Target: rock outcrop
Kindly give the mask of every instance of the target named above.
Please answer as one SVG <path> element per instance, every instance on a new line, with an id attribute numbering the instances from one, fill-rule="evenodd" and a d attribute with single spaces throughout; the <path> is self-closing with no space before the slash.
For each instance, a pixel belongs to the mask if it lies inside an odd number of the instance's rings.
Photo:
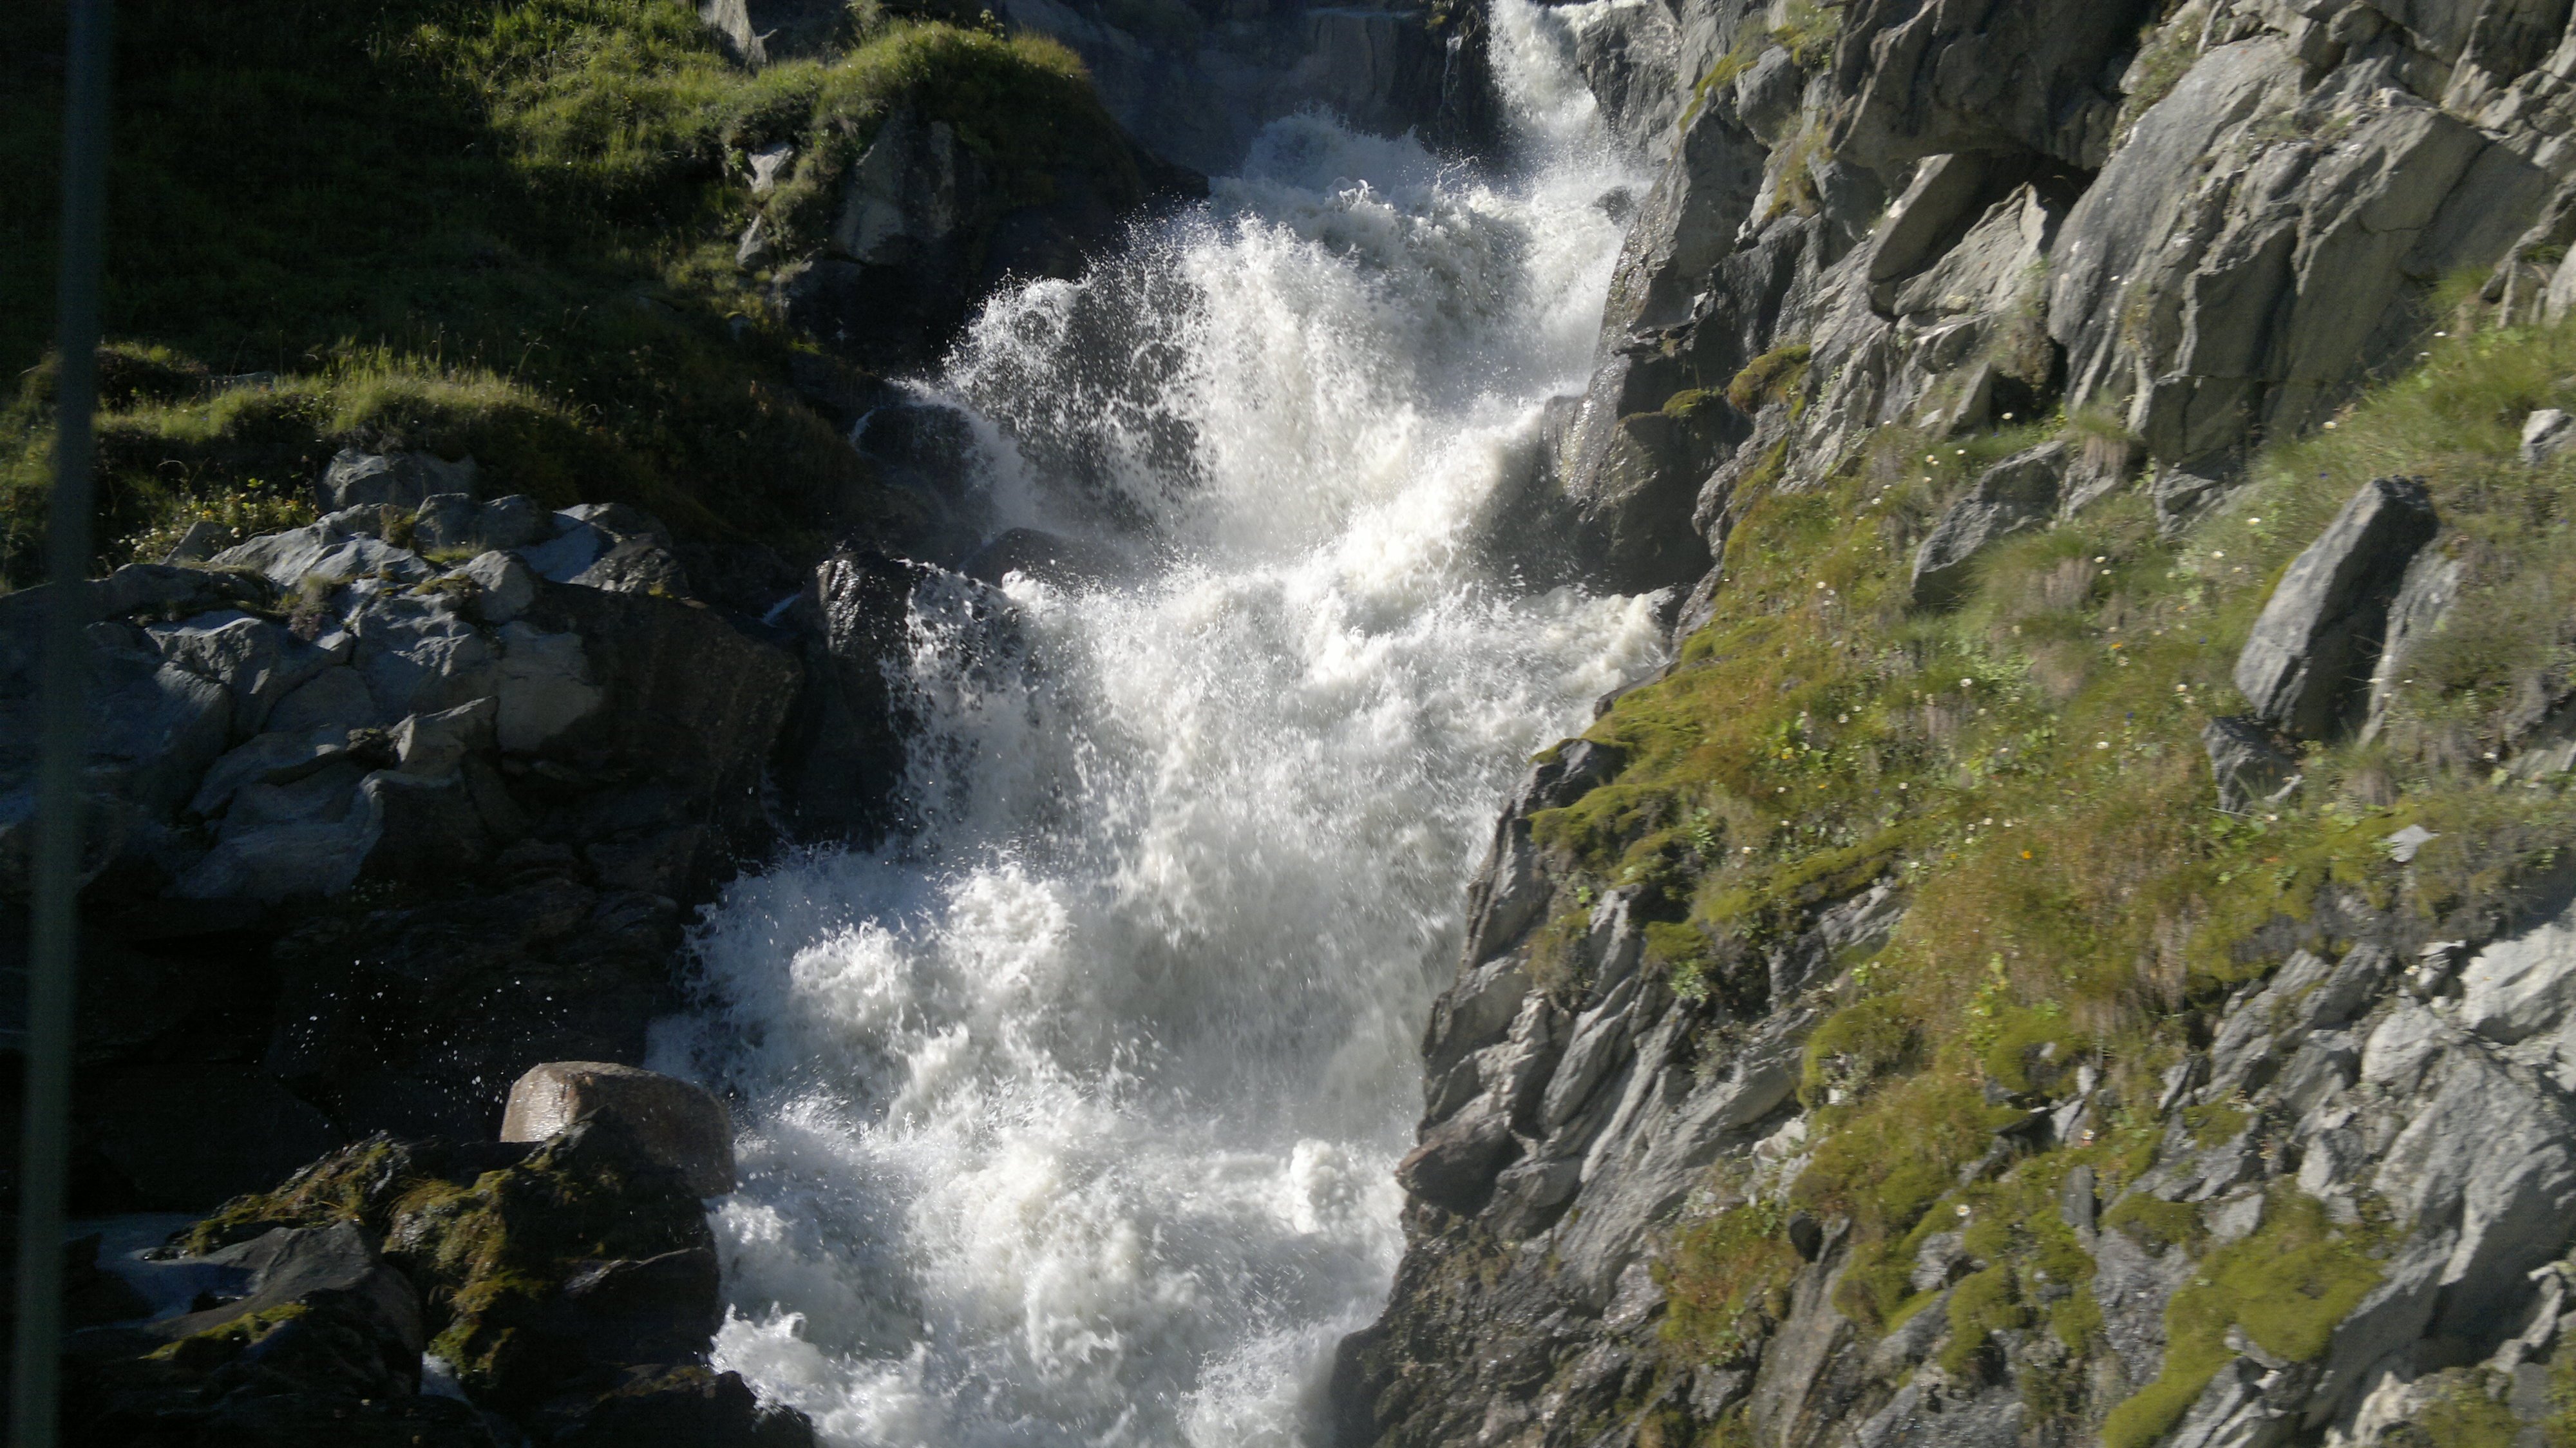
<path id="1" fill-rule="evenodd" d="M 2508 897 L 2395 893 L 2451 860 L 2442 828 L 2367 814 L 2406 796 L 2356 737 L 2459 760 L 2497 788 L 2544 789 L 2576 754 L 2563 680 L 2533 676 L 2505 726 L 2472 746 L 2403 722 L 2402 694 L 2446 654 L 2481 556 L 2406 478 L 2370 483 L 2269 586 L 2228 553 L 2281 520 L 2237 515 L 2254 454 L 2325 427 L 2455 320 L 2432 312 L 2437 282 L 2485 277 L 2481 317 L 2537 322 L 2565 297 L 2576 21 L 2563 5 L 2326 3 L 1786 6 L 1692 0 L 1597 21 L 1583 64 L 1606 118 L 1661 166 L 1619 263 L 1588 388 L 1564 406 L 1505 516 L 1546 519 L 1562 572 L 1687 592 L 1662 709 L 1757 710 L 1824 673 L 1841 681 L 1737 758 L 1700 743 L 1688 781 L 1644 781 L 1607 741 L 1716 737 L 1718 719 L 1650 712 L 1563 746 L 1525 782 L 1471 891 L 1467 948 L 1424 1036 L 1425 1114 L 1403 1166 L 1408 1249 L 1385 1315 L 1342 1345 L 1333 1386 L 1338 1442 L 1377 1445 L 2401 1444 L 2442 1413 L 2488 1414 L 2533 1442 L 2572 1361 L 2560 1345 L 2576 1131 L 2554 1042 L 2569 1029 L 2564 874 L 2534 863 Z M 2165 1037 L 2155 1074 L 2045 1053 L 1972 1061 L 1938 1174 L 1913 1183 L 1907 1142 L 1834 1145 L 1861 1082 L 1938 1052 L 1854 1006 L 1925 882 L 2024 819 L 1915 824 L 1899 790 L 1980 790 L 2056 722 L 1908 781 L 1892 762 L 1987 715 L 1987 679 L 1917 679 L 1859 740 L 1865 702 L 1917 644 L 1848 632 L 1836 594 L 1872 547 L 1899 559 L 1882 623 L 1973 630 L 2053 703 L 2210 627 L 2103 590 L 2119 549 L 2015 537 L 2074 527 L 2085 538 L 2161 534 L 2179 578 L 2225 579 L 2264 604 L 2224 696 L 2225 665 L 2170 685 L 2188 728 L 2145 745 L 2150 700 L 2131 698 L 2079 726 L 2104 780 L 2190 761 L 2198 829 L 2255 839 L 2317 803 L 2322 750 L 2367 841 L 2333 881 L 2261 846 L 2248 862 L 2304 892 L 2145 1009 L 2196 1023 Z M 1842 1167 L 1939 1206 L 1890 1245 L 1853 1205 L 1796 1186 L 1833 1150 L 1876 1152 Z M 2170 969 L 2232 873 L 2177 895 L 2139 972 Z M 2027 597 L 1999 620 L 1941 615 L 2001 559 Z M 2556 468 L 2564 417 L 2515 408 L 2527 469 Z M 1789 795 L 1853 785 L 1857 818 L 1807 820 Z M 1942 1018 L 1981 1042 L 1999 1028 L 1965 986 Z M 2060 667 L 2051 633 L 2092 608 L 2087 661 Z M 1810 494 L 1842 500 L 1870 521 L 1837 539 Z M 1688 643 L 1749 571 L 1767 590 Z M 2035 894 L 1977 907 L 2037 921 L 2063 905 Z M 1728 546 L 1766 508 L 1777 523 L 1752 557 Z M 1981 1214 L 2009 1199 L 2014 1262 Z M 2032 968 L 1997 942 L 1990 986 Z"/>
<path id="2" fill-rule="evenodd" d="M 2235 671 L 2236 682 L 2260 720 L 2305 737 L 2323 737 L 2350 723 L 2388 636 L 2390 610 L 2415 556 L 2438 530 L 2437 518 L 2420 481 L 2392 478 L 2372 482 L 2348 504 L 2325 534 L 2295 559 L 2258 618 Z"/>
<path id="3" fill-rule="evenodd" d="M 338 500 L 381 482 L 394 491 L 186 566 L 132 565 L 84 588 L 92 726 L 85 775 L 91 833 L 81 1045 L 79 1191 L 83 1208 L 204 1208 L 372 1131 L 478 1137 L 496 1124 L 510 1082 L 544 1059 L 641 1060 L 647 1018 L 671 1006 L 681 910 L 771 837 L 758 789 L 801 687 L 801 662 L 776 632 L 698 602 L 663 526 L 623 504 L 548 511 L 524 497 L 402 490 L 475 484 L 471 465 L 342 454 L 317 486 Z M 0 722 L 0 806 L 0 890 L 23 892 L 32 800 L 35 624 L 52 591 L 38 588 L 0 599 Z"/>
<path id="4" fill-rule="evenodd" d="M 316 1161 L 273 1188 L 236 1199 L 127 1272 L 197 1293 L 192 1311 L 90 1328 L 72 1339 L 67 1420 L 75 1443 L 304 1444 L 326 1430 L 333 1441 L 436 1445 L 661 1443 L 790 1448 L 814 1442 L 801 1414 L 759 1406 L 738 1375 L 710 1370 L 705 1355 L 722 1314 L 713 1241 L 698 1200 L 715 1163 L 695 1126 L 724 1119 L 720 1104 L 681 1082 L 595 1063 L 549 1063 L 530 1080 L 569 1088 L 516 1113 L 525 1125 L 553 1105 L 574 1107 L 538 1141 L 469 1144 L 378 1136 Z"/>

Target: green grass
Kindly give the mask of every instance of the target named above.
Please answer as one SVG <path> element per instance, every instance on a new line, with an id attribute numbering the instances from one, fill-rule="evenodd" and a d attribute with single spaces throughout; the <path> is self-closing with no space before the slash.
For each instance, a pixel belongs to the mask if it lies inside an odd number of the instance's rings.
<path id="1" fill-rule="evenodd" d="M 2576 462 L 2533 471 L 2515 458 L 2521 418 L 2575 396 L 2576 328 L 2433 337 L 2417 370 L 2365 396 L 2320 433 L 2263 452 L 2252 485 L 2225 514 L 2168 541 L 2137 489 L 1991 549 L 1959 608 L 1931 615 L 1907 607 L 1910 554 L 1944 506 L 1989 462 L 2054 435 L 2112 448 L 2125 442 L 2099 418 L 2053 418 L 1961 440 L 1883 429 L 1814 490 L 1786 491 L 1776 468 L 1742 493 L 1715 615 L 1664 682 L 1624 695 L 1590 732 L 1627 750 L 1622 772 L 1581 800 L 1533 818 L 1533 835 L 1584 890 L 1638 884 L 1648 919 L 1685 923 L 1709 944 L 1675 976 L 1737 982 L 1816 905 L 1885 878 L 1908 888 L 1909 913 L 1883 950 L 1849 966 L 1807 1051 L 1812 1156 L 1789 1201 L 1851 1224 L 1854 1256 L 1838 1302 L 1856 1319 L 1885 1327 L 1919 1307 L 1904 1279 L 1924 1235 L 1993 1212 L 2018 1235 L 1992 1244 L 1951 1351 L 1964 1367 L 1987 1331 L 2046 1319 L 2083 1340 L 2086 1305 L 2038 1283 L 2055 1209 L 2045 1185 L 2092 1164 L 2113 1226 L 2161 1249 L 2203 1250 L 2197 1213 L 2121 1192 L 2154 1162 L 2159 1080 L 2235 984 L 2267 973 L 2295 943 L 2339 949 L 2310 923 L 2325 886 L 2430 922 L 2491 905 L 2554 864 L 2576 824 L 2565 782 L 2508 779 L 2495 759 L 2576 674 Z M 2244 709 L 2230 679 L 2235 656 L 2273 581 L 2367 479 L 2397 473 L 2426 477 L 2466 580 L 2451 621 L 2408 670 L 2382 736 L 2313 747 L 2302 794 L 2258 818 L 2220 815 L 2198 733 L 2207 718 Z M 1674 1327 L 1680 1350 L 1721 1356 L 1778 1260 L 1770 1241 L 1720 1220 L 1682 1231 L 1670 1273 L 1700 1300 Z M 2340 1237 L 2280 1202 L 2259 1240 L 2315 1272 L 2314 1314 L 2272 1321 L 2263 1288 L 2190 1300 L 2183 1329 L 2214 1313 L 2302 1348 L 2344 1311 L 2364 1273 Z M 2094 1140 L 2013 1159 L 1962 1186 L 2014 1108 L 1989 1106 L 1986 1091 L 2057 1093 L 2075 1061 L 2093 1062 L 2123 1105 L 2096 1120 Z M 2440 836 L 2401 872 L 2380 842 L 2411 822 Z M 2192 1123 L 2204 1136 L 2237 1130 L 2242 1114 L 2222 1104 Z M 1785 367 L 1758 385 L 1813 388 Z M 2180 1368 L 2154 1402 L 2182 1393 Z"/>
<path id="2" fill-rule="evenodd" d="M 2160 1376 L 2112 1411 L 2102 1427 L 2103 1448 L 2146 1448 L 2177 1422 L 2217 1372 L 2237 1356 L 2225 1338 L 2235 1328 L 2267 1353 L 2294 1362 L 2314 1361 L 2330 1347 L 2332 1330 L 2383 1277 L 2374 1249 L 2383 1250 L 2373 1229 L 2337 1229 L 2320 1205 L 2287 1186 L 2276 1190 L 2256 1231 L 2201 1258 L 2193 1278 L 2175 1293 L 2166 1310 L 2166 1340 Z"/>
<path id="3" fill-rule="evenodd" d="M 104 423 L 102 565 L 120 561 L 203 513 L 265 527 L 267 500 L 296 490 L 341 445 L 472 449 L 495 487 L 549 498 L 638 501 L 690 536 L 755 538 L 798 553 L 847 528 L 897 533 L 914 519 L 791 386 L 791 372 L 836 369 L 786 332 L 731 251 L 757 205 L 791 241 L 811 241 L 826 227 L 840 173 L 897 104 L 954 125 L 1012 203 L 1045 201 L 1064 171 L 1106 172 L 1114 194 L 1141 194 L 1133 158 L 1070 53 L 1051 41 L 906 22 L 850 32 L 837 52 L 748 72 L 727 60 L 682 0 L 250 0 L 217 8 L 180 0 L 132 0 L 121 6 L 104 330 L 119 343 Z M 37 202 L 0 209 L 0 365 L 22 378 L 0 416 L 0 583 L 25 583 L 37 553 L 49 435 L 52 226 L 59 102 L 59 6 L 0 12 L 0 191 Z M 800 152 L 786 183 L 763 201 L 749 195 L 746 152 L 782 140 Z M 274 391 L 225 382 L 244 373 L 276 374 Z"/>

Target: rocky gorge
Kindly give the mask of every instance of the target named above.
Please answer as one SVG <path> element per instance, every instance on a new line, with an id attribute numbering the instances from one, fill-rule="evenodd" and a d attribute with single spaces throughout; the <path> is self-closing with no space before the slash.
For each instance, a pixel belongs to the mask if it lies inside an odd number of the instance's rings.
<path id="1" fill-rule="evenodd" d="M 692 256 L 724 278 L 724 321 L 642 295 L 626 310 L 752 358 L 744 410 L 832 483 L 771 501 L 636 425 L 572 447 L 544 425 L 358 401 L 348 374 L 252 378 L 134 352 L 107 466 L 269 482 L 176 513 L 78 595 L 91 685 L 75 1210 L 109 1226 L 71 1246 L 73 1441 L 128 1443 L 1326 1442 L 1347 1445 L 2506 1445 L 2576 1437 L 2576 877 L 2568 873 L 2576 412 L 2576 16 L 2555 0 L 1602 1 L 1400 9 L 1018 3 L 990 16 L 710 0 L 668 42 L 749 85 L 817 86 L 811 124 L 745 101 L 709 150 Z M 0 919 L 24 918 L 35 626 L 49 587 L 0 594 Z"/>

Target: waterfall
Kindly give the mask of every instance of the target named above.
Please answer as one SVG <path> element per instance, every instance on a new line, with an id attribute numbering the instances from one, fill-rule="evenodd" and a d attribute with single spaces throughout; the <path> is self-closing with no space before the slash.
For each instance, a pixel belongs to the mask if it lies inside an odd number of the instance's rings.
<path id="1" fill-rule="evenodd" d="M 1003 627 L 965 586 L 917 595 L 904 686 L 920 719 L 909 786 L 922 827 L 879 851 L 802 856 L 729 888 L 694 940 L 706 1004 L 660 1036 L 656 1062 L 734 1089 L 744 1187 L 716 1209 L 730 1308 L 717 1356 L 842 1445 L 1311 1444 L 1333 1345 L 1382 1305 L 1402 1245 L 1393 1168 L 1421 1107 L 1415 1041 L 1458 948 L 1464 887 L 1498 804 L 1530 752 L 1580 725 L 1589 701 L 1657 661 L 1654 601 L 1514 587 L 1475 548 L 1480 509 L 1552 394 L 1581 390 L 1635 174 L 1604 139 L 1570 55 L 1582 11 L 1495 0 L 1494 65 L 1519 135 L 1513 164 L 1473 169 L 1306 114 L 1276 123 L 1202 208 L 1148 229 L 1083 281 L 1031 283 L 993 300 L 923 394 L 968 411 L 981 441 L 981 485 L 998 523 L 1127 538 L 1137 571 L 1095 584 L 1010 578 Z"/>

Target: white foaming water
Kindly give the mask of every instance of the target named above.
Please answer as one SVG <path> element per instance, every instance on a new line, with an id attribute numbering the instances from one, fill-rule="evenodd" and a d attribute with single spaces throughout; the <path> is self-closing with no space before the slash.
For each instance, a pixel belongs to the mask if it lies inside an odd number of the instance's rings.
<path id="1" fill-rule="evenodd" d="M 929 392 L 977 414 L 1001 521 L 1078 530 L 1109 515 L 1154 537 L 1160 561 L 1145 580 L 1076 590 L 1014 578 L 1006 643 L 969 619 L 964 588 L 917 596 L 907 686 L 923 719 L 910 783 L 926 824 L 881 852 L 806 857 L 731 888 L 696 941 L 710 1004 L 663 1041 L 662 1062 L 735 1087 L 745 1184 L 716 1215 L 731 1308 L 718 1356 L 843 1445 L 1285 1445 L 1311 1442 L 1333 1345 L 1381 1305 L 1402 1245 L 1392 1172 L 1420 1107 L 1415 1038 L 1457 948 L 1464 881 L 1522 757 L 1581 720 L 1585 702 L 1655 661 L 1653 601 L 1500 587 L 1472 547 L 1478 511 L 1548 394 L 1580 388 L 1620 232 L 1603 201 L 1634 180 L 1600 141 L 1561 15 L 1499 0 L 1496 66 L 1532 159 L 1517 178 L 1443 169 L 1414 143 L 1355 136 L 1318 117 L 1280 122 L 1209 202 L 1079 283 L 1039 282 L 994 301 Z"/>

